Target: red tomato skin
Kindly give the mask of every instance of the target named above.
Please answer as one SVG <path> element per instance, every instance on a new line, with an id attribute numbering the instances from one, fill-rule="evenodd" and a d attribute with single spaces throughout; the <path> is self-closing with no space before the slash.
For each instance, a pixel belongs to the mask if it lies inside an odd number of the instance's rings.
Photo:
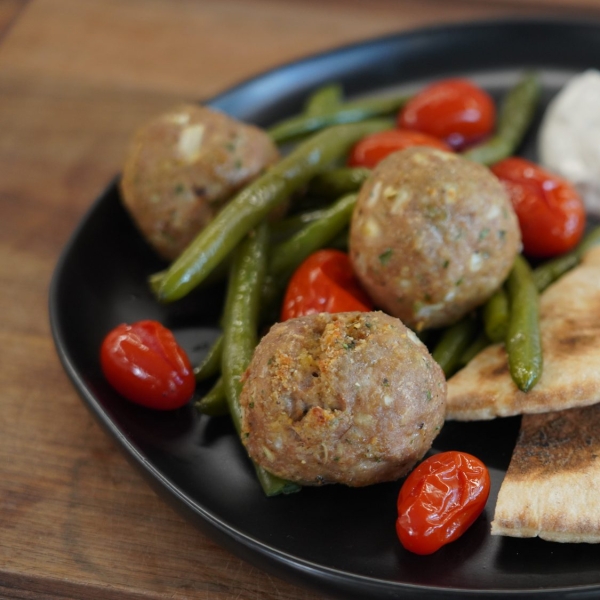
<path id="1" fill-rule="evenodd" d="M 156 321 L 146 320 L 130 324 L 121 324 L 107 334 L 102 343 L 100 353 L 100 360 L 103 374 L 114 389 L 130 401 L 155 410 L 173 410 L 186 404 L 192 397 L 195 387 L 195 380 L 192 367 L 186 353 L 177 343 L 171 331 Z"/>
<path id="2" fill-rule="evenodd" d="M 292 276 L 288 285 L 284 299 L 281 314 L 281 322 L 296 317 L 324 312 L 334 313 L 341 312 L 359 311 L 366 312 L 372 310 L 372 304 L 369 298 L 360 285 L 353 272 L 350 260 L 347 254 L 341 251 L 333 249 L 325 249 L 316 252 L 309 256 L 298 268 Z"/>
<path id="3" fill-rule="evenodd" d="M 405 481 L 400 491 L 397 504 L 398 516 L 396 523 L 396 530 L 399 540 L 407 550 L 420 555 L 432 554 L 443 546 L 457 539 L 470 527 L 484 509 L 490 490 L 490 479 L 488 470 L 480 460 L 468 453 L 450 451 L 431 456 L 414 469 Z"/>
<path id="4" fill-rule="evenodd" d="M 420 131 L 444 140 L 455 150 L 460 150 L 486 137 L 495 129 L 496 111 L 494 102 L 489 94 L 466 79 L 446 79 L 428 86 L 414 96 L 399 113 L 398 127 Z"/>
<path id="5" fill-rule="evenodd" d="M 584 233 L 586 217 L 584 204 L 576 189 L 567 181 L 546 171 L 537 164 L 519 157 L 511 157 L 493 165 L 491 170 L 505 185 L 518 218 L 523 242 L 523 253 L 531 257 L 546 258 L 564 253 L 576 246 Z"/>
<path id="6" fill-rule="evenodd" d="M 379 132 L 368 136 L 359 141 L 352 149 L 348 159 L 348 167 L 359 167 L 374 168 L 377 164 L 391 153 L 415 146 L 427 146 L 450 152 L 452 151 L 451 147 L 442 140 L 422 132 L 405 129 L 397 129 Z"/>

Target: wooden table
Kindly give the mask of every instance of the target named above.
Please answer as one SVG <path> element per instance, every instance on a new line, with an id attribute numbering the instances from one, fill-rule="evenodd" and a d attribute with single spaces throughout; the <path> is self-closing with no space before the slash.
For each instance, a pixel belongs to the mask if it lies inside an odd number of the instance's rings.
<path id="1" fill-rule="evenodd" d="M 139 476 L 86 410 L 61 368 L 54 349 L 47 316 L 47 295 L 50 279 L 61 249 L 93 200 L 120 168 L 125 146 L 133 129 L 152 115 L 180 101 L 206 98 L 249 76 L 286 61 L 343 44 L 420 25 L 501 16 L 544 13 L 600 15 L 597 0 L 572 1 L 568 10 L 555 2 L 510 3 L 506 2 L 424 0 L 83 0 L 0 0 L 0 414 L 0 598 L 100 599 L 177 598 L 221 600 L 312 600 L 323 596 L 276 579 L 221 549 L 163 503 Z"/>

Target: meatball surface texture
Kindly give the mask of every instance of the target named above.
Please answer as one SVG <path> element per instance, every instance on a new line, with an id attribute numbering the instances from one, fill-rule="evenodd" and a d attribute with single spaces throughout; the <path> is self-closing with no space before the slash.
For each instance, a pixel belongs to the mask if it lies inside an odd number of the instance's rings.
<path id="1" fill-rule="evenodd" d="M 506 278 L 521 247 L 520 231 L 516 215 L 504 187 L 488 168 L 453 154 L 431 148 L 414 147 L 390 155 L 378 165 L 361 189 L 351 223 L 350 240 L 350 254 L 355 272 L 376 306 L 399 318 L 408 326 L 418 330 L 451 324 L 487 300 Z"/>
<path id="2" fill-rule="evenodd" d="M 246 372 L 241 396 L 242 418 L 242 438 L 250 456 L 267 470 L 284 478 L 306 485 L 339 483 L 357 487 L 397 479 L 405 475 L 427 451 L 443 425 L 445 414 L 446 382 L 442 371 L 419 339 L 396 318 L 380 312 L 349 312 L 336 314 L 322 313 L 293 319 L 274 325 L 258 346 Z"/>
<path id="3" fill-rule="evenodd" d="M 198 105 L 184 105 L 154 119 L 137 131 L 127 152 L 121 182 L 121 193 L 124 204 L 144 236 L 159 255 L 168 260 L 176 258 L 234 194 L 279 158 L 278 150 L 267 134 L 258 128 L 238 121 L 220 112 Z"/>

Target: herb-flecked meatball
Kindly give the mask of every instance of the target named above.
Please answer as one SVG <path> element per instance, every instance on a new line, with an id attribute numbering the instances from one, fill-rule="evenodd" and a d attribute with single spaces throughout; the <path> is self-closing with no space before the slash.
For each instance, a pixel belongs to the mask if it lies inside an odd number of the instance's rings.
<path id="1" fill-rule="evenodd" d="M 127 152 L 121 183 L 122 201 L 145 238 L 163 258 L 170 260 L 176 258 L 234 194 L 279 158 L 278 150 L 267 134 L 258 128 L 238 121 L 218 111 L 198 105 L 184 105 L 154 119 L 137 131 Z"/>
<path id="2" fill-rule="evenodd" d="M 427 451 L 443 425 L 445 415 L 446 383 L 443 373 L 416 335 L 396 318 L 380 312 L 350 312 L 337 314 L 321 313 L 293 319 L 274 325 L 258 346 L 246 372 L 241 396 L 242 418 L 242 438 L 250 456 L 267 470 L 281 477 L 306 485 L 341 483 L 350 486 L 361 486 L 398 479 L 406 474 Z"/>
<path id="3" fill-rule="evenodd" d="M 521 246 L 520 230 L 514 210 L 504 187 L 488 168 L 465 159 L 458 155 L 431 148 L 413 147 L 390 155 L 378 165 L 361 189 L 351 223 L 350 254 L 354 269 L 363 286 L 379 308 L 399 318 L 407 325 L 418 330 L 451 324 L 474 308 L 486 301 L 505 279 Z"/>

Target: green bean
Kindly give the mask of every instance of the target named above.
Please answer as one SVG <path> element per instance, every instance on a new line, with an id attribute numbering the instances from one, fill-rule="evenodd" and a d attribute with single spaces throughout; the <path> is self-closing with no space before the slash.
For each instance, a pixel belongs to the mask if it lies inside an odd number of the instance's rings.
<path id="1" fill-rule="evenodd" d="M 200 365 L 194 368 L 194 375 L 197 382 L 201 382 L 214 376 L 219 373 L 222 356 L 223 338 L 222 334 L 218 336 L 209 349 Z"/>
<path id="2" fill-rule="evenodd" d="M 270 229 L 272 242 L 279 243 L 282 239 L 286 239 L 297 233 L 301 229 L 307 225 L 322 218 L 326 213 L 326 209 L 322 208 L 318 208 L 293 215 L 271 224 Z"/>
<path id="3" fill-rule="evenodd" d="M 211 270 L 198 286 L 204 288 L 217 284 L 223 283 L 227 279 L 230 266 L 231 258 L 229 253 L 224 259 Z M 161 284 L 168 271 L 164 270 L 149 276 L 148 280 L 151 291 L 157 296 L 158 296 Z"/>
<path id="4" fill-rule="evenodd" d="M 558 279 L 567 272 L 579 264 L 580 260 L 578 253 L 573 251 L 553 259 L 539 266 L 533 270 L 532 276 L 537 289 L 540 292 L 544 291 L 549 285 Z"/>
<path id="5" fill-rule="evenodd" d="M 538 105 L 541 87 L 537 75 L 533 73 L 528 73 L 505 95 L 500 107 L 496 132 L 492 138 L 487 141 L 464 152 L 463 157 L 487 165 L 493 164 L 515 153 L 532 122 Z"/>
<path id="6" fill-rule="evenodd" d="M 491 343 L 485 332 L 480 332 L 479 334 L 471 343 L 460 356 L 457 367 L 462 368 L 468 364 L 472 359 Z"/>
<path id="7" fill-rule="evenodd" d="M 588 251 L 592 248 L 600 244 L 600 227 L 596 227 L 585 235 L 583 239 L 576 249 L 581 260 Z"/>
<path id="8" fill-rule="evenodd" d="M 357 123 L 375 117 L 385 116 L 393 114 L 407 102 L 408 96 L 373 98 L 342 103 L 339 107 L 326 113 L 315 115 L 305 115 L 301 114 L 282 121 L 270 128 L 268 132 L 273 140 L 279 144 L 294 140 L 300 137 L 335 125 Z"/>
<path id="9" fill-rule="evenodd" d="M 348 231 L 347 227 L 357 197 L 353 194 L 343 197 L 327 209 L 323 210 L 322 218 L 307 225 L 286 241 L 273 246 L 270 252 L 270 259 L 268 273 L 263 284 L 262 303 L 263 308 L 261 315 L 265 322 L 272 318 L 277 320 L 280 310 L 280 306 L 284 291 L 290 277 L 295 269 L 311 254 L 324 246 L 341 249 L 347 248 Z"/>
<path id="10" fill-rule="evenodd" d="M 504 342 L 507 333 L 509 317 L 509 303 L 508 296 L 504 288 L 500 287 L 488 300 L 483 306 L 482 315 L 484 324 L 485 332 L 490 341 L 495 342 Z"/>
<path id="11" fill-rule="evenodd" d="M 241 377 L 249 364 L 256 346 L 260 296 L 265 273 L 268 238 L 268 226 L 263 222 L 259 227 L 248 235 L 235 251 L 230 274 L 223 318 L 223 330 L 222 375 L 229 412 L 238 435 L 242 435 L 242 417 L 240 403 L 240 397 L 242 386 Z M 279 478 L 269 473 L 255 463 L 256 473 L 266 495 L 270 496 L 282 493 L 290 493 L 299 489 L 297 485 Z"/>
<path id="12" fill-rule="evenodd" d="M 581 260 L 587 251 L 600 243 L 600 227 L 597 227 L 584 236 L 580 244 L 573 250 L 563 255 L 549 261 L 535 268 L 533 272 L 533 276 L 535 284 L 539 292 L 543 291 L 552 283 L 558 279 L 565 273 L 575 267 Z"/>
<path id="13" fill-rule="evenodd" d="M 326 243 L 329 248 L 337 249 L 348 253 L 348 249 L 349 241 L 348 243 L 349 233 L 349 228 L 345 228 L 328 242 Z"/>
<path id="14" fill-rule="evenodd" d="M 332 127 L 317 134 L 299 146 L 234 197 L 198 235 L 162 277 L 156 294 L 161 302 L 171 302 L 183 297 L 206 278 L 213 268 L 221 262 L 248 232 L 264 219 L 272 209 L 288 198 L 296 190 L 304 185 L 333 161 L 345 153 L 353 143 L 370 133 L 390 128 L 390 122 L 385 120 L 373 120 L 360 123 Z"/>
<path id="15" fill-rule="evenodd" d="M 460 362 L 460 358 L 463 353 L 472 342 L 477 332 L 478 323 L 472 314 L 468 314 L 460 320 L 446 329 L 432 352 L 433 357 L 443 370 L 446 377 L 449 378 L 457 369 Z"/>
<path id="16" fill-rule="evenodd" d="M 336 84 L 330 84 L 317 89 L 314 93 L 309 96 L 304 108 L 304 115 L 311 116 L 320 115 L 331 111 L 338 107 L 343 102 L 343 91 L 340 85 Z"/>
<path id="17" fill-rule="evenodd" d="M 273 247 L 270 258 L 268 271 L 271 275 L 275 276 L 292 271 L 306 258 L 311 254 L 322 247 L 347 227 L 356 202 L 356 194 L 350 194 L 343 197 L 323 212 L 322 218 L 307 225 L 291 238 Z"/>
<path id="18" fill-rule="evenodd" d="M 195 404 L 195 408 L 201 413 L 210 416 L 224 416 L 230 413 L 225 393 L 224 384 L 222 377 L 219 377 L 211 389 L 199 400 Z"/>
<path id="19" fill-rule="evenodd" d="M 539 319 L 539 298 L 530 267 L 525 259 L 519 255 L 516 259 L 506 284 L 510 303 L 510 315 L 505 345 L 508 356 L 509 369 L 513 380 L 519 389 L 526 392 L 530 390 L 540 378 L 543 368 L 543 363 Z"/>
<path id="20" fill-rule="evenodd" d="M 371 169 L 359 167 L 338 167 L 324 172 L 318 175 L 309 182 L 307 193 L 326 198 L 338 198 L 345 194 L 358 191 L 361 186 L 371 173 Z"/>

